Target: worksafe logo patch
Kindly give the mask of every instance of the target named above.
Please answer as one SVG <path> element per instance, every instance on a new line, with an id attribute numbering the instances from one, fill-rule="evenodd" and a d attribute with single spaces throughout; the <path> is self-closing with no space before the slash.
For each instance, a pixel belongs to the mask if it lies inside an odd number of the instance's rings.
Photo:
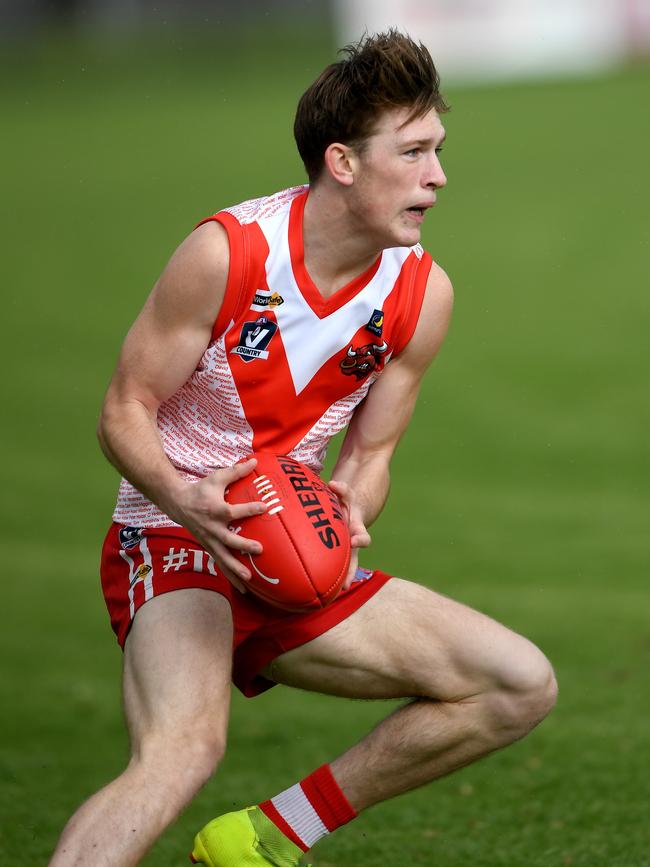
<path id="1" fill-rule="evenodd" d="M 244 322 L 238 344 L 231 350 L 231 354 L 238 354 L 246 363 L 257 359 L 268 360 L 269 353 L 267 348 L 278 327 L 276 323 L 261 315 L 255 322 Z"/>
<path id="2" fill-rule="evenodd" d="M 277 292 L 270 293 L 256 292 L 251 307 L 256 310 L 260 309 L 264 309 L 268 307 L 272 309 L 279 306 L 284 303 L 283 297 Z"/>

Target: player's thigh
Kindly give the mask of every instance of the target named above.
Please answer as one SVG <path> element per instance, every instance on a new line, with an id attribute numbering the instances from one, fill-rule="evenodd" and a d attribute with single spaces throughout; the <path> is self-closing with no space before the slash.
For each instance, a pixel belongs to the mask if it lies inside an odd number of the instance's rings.
<path id="1" fill-rule="evenodd" d="M 124 707 L 133 747 L 136 752 L 143 743 L 158 738 L 193 738 L 225 742 L 229 707 L 233 630 L 231 610 L 228 601 L 218 593 L 198 588 L 189 588 L 166 593 L 151 599 L 138 610 L 125 645 L 124 664 Z"/>
<path id="2" fill-rule="evenodd" d="M 542 678 L 549 665 L 541 652 L 530 642 L 485 615 L 415 583 L 393 578 L 349 618 L 315 639 L 278 657 L 265 669 L 268 677 L 286 685 L 343 696 L 365 698 L 427 697 L 447 701 L 458 700 L 503 686 L 517 689 L 529 680 L 534 668 Z"/>

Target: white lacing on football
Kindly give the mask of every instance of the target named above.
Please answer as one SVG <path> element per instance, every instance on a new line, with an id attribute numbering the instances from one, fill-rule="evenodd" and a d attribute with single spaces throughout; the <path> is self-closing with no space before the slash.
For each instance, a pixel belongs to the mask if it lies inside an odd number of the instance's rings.
<path id="1" fill-rule="evenodd" d="M 254 478 L 254 483 L 262 501 L 266 503 L 267 507 L 274 507 L 268 509 L 267 514 L 273 515 L 283 510 L 284 506 L 276 504 L 282 503 L 277 493 L 273 488 L 273 484 L 265 474 Z"/>

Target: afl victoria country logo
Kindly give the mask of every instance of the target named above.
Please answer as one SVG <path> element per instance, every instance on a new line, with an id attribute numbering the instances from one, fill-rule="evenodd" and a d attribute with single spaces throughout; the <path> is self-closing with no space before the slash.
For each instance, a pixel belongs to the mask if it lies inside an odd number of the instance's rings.
<path id="1" fill-rule="evenodd" d="M 276 323 L 261 315 L 256 321 L 243 324 L 238 344 L 230 352 L 239 355 L 243 361 L 249 362 L 256 359 L 268 359 L 269 354 L 267 348 L 278 327 Z"/>

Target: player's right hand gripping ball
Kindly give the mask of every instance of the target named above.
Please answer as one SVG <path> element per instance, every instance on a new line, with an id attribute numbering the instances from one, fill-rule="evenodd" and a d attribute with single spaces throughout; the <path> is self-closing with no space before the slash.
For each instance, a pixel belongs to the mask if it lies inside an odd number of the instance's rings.
<path id="1" fill-rule="evenodd" d="M 263 453 L 256 453 L 257 465 L 249 475 L 230 484 L 226 492 L 226 500 L 232 504 L 262 500 L 268 506 L 265 513 L 242 519 L 232 524 L 231 529 L 245 537 L 259 541 L 264 549 L 260 555 L 233 552 L 253 575 L 245 587 L 268 603 L 289 611 L 305 611 L 324 607 L 336 597 L 347 574 L 350 560 L 350 536 L 345 513 L 335 493 L 308 467 L 290 458 Z"/>

